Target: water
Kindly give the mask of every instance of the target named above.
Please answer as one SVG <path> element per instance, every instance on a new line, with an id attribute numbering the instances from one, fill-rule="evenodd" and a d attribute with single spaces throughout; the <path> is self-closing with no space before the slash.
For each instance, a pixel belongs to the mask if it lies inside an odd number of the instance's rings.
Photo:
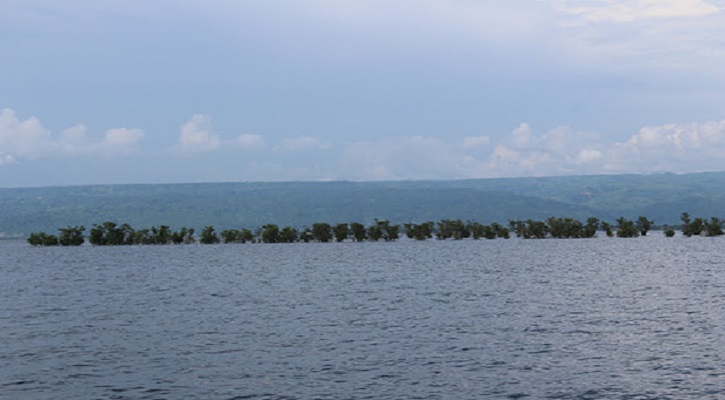
<path id="1" fill-rule="evenodd" d="M 0 399 L 366 399 L 467 399 L 490 398 L 573 399 L 725 399 L 725 238 L 665 238 L 660 235 L 635 239 L 448 241 L 377 243 L 47 248 L 34 248 L 20 242 L 0 242 Z"/>

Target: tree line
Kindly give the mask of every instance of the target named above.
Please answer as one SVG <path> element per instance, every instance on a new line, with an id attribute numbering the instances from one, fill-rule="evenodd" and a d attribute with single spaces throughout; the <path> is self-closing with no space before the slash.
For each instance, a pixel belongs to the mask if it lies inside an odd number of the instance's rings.
<path id="1" fill-rule="evenodd" d="M 510 238 L 511 233 L 522 239 L 569 238 L 594 238 L 600 230 L 610 237 L 630 238 L 647 235 L 655 222 L 641 216 L 636 221 L 620 217 L 614 225 L 591 216 L 584 222 L 571 218 L 552 217 L 542 221 L 529 219 L 525 220 L 510 220 L 506 226 L 495 222 L 487 225 L 478 222 L 446 219 L 437 222 L 409 223 L 395 225 L 386 220 L 376 220 L 368 226 L 357 222 L 332 224 L 315 222 L 310 228 L 297 229 L 290 226 L 279 227 L 275 224 L 267 224 L 253 231 L 249 229 L 226 229 L 219 232 L 212 226 L 205 226 L 197 236 L 194 228 L 183 227 L 175 231 L 166 225 L 144 229 L 134 229 L 128 224 L 119 224 L 109 221 L 95 225 L 89 230 L 88 242 L 93 245 L 159 245 L 178 244 L 257 243 L 334 242 L 395 241 L 401 237 L 401 229 L 408 238 L 420 241 L 431 239 L 445 240 Z M 85 226 L 69 226 L 60 229 L 57 235 L 40 232 L 30 234 L 26 241 L 34 246 L 76 246 L 85 243 Z M 692 218 L 685 211 L 681 216 L 682 223 L 679 228 L 684 236 L 723 236 L 723 219 L 712 217 L 708 220 L 700 217 Z M 675 228 L 666 226 L 663 232 L 668 238 L 675 235 Z"/>

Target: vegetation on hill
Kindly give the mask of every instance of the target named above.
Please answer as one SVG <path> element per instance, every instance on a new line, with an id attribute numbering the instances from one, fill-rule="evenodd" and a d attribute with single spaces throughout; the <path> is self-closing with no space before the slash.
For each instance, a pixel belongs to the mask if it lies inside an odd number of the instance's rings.
<path id="1" fill-rule="evenodd" d="M 29 232 L 54 230 L 57 226 L 90 225 L 98 221 L 123 221 L 133 226 L 168 226 L 175 231 L 185 226 L 215 226 L 221 231 L 241 226 L 260 227 L 266 224 L 297 227 L 308 226 L 320 221 L 358 221 L 366 225 L 381 217 L 393 221 L 410 221 L 417 223 L 460 218 L 467 221 L 545 220 L 553 215 L 585 221 L 590 215 L 602 221 L 613 221 L 622 216 L 632 220 L 644 214 L 661 224 L 675 225 L 681 222 L 677 217 L 684 209 L 696 215 L 720 215 L 725 208 L 725 172 L 683 175 L 667 174 L 464 180 L 454 181 L 234 183 L 169 184 L 159 185 L 104 185 L 42 188 L 0 188 L 0 234 L 26 236 Z"/>

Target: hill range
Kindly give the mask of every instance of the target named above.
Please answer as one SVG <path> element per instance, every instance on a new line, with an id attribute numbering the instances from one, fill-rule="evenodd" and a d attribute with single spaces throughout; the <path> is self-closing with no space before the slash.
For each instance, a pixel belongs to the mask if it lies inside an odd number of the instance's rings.
<path id="1" fill-rule="evenodd" d="M 678 224 L 681 213 L 686 211 L 695 217 L 725 216 L 725 172 L 691 174 L 613 175 L 431 181 L 353 182 L 259 182 L 101 185 L 31 188 L 0 188 L 0 232 L 5 236 L 23 236 L 36 231 L 54 232 L 60 227 L 80 225 L 90 226 L 107 221 L 131 224 L 135 229 L 169 224 L 172 228 L 214 226 L 218 228 L 256 228 L 267 223 L 304 228 L 316 222 L 359 222 L 367 224 L 377 219 L 387 219 L 396 224 L 453 219 L 506 223 L 512 219 L 545 219 L 549 217 L 572 217 L 583 220 L 591 216 L 612 222 L 618 217 L 633 218 L 644 215 L 659 225 Z"/>

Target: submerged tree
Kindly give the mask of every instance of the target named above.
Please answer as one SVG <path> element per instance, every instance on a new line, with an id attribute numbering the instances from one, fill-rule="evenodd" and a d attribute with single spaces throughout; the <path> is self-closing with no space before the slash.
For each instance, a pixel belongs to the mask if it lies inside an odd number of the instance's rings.
<path id="1" fill-rule="evenodd" d="M 289 226 L 285 226 L 280 232 L 279 237 L 280 243 L 293 243 L 298 241 L 299 235 L 297 230 Z"/>
<path id="2" fill-rule="evenodd" d="M 710 222 L 706 224 L 705 231 L 706 235 L 711 237 L 714 236 L 720 236 L 724 234 L 722 227 L 723 222 L 724 221 L 716 217 L 711 217 Z"/>
<path id="3" fill-rule="evenodd" d="M 220 242 L 220 240 L 216 233 L 214 226 L 206 226 L 201 233 L 200 240 L 199 240 L 201 244 L 216 244 Z"/>
<path id="4" fill-rule="evenodd" d="M 624 238 L 630 238 L 638 236 L 639 232 L 635 225 L 634 221 L 629 220 L 621 216 L 617 221 L 617 237 Z"/>
<path id="5" fill-rule="evenodd" d="M 220 232 L 221 239 L 224 244 L 234 243 L 238 243 L 240 242 L 239 238 L 240 234 L 240 231 L 236 229 L 225 229 Z"/>
<path id="6" fill-rule="evenodd" d="M 69 227 L 59 229 L 60 232 L 58 237 L 58 241 L 60 245 L 65 246 L 77 246 L 82 245 L 85 241 L 83 234 L 85 230 L 85 226 L 67 226 Z"/>
<path id="7" fill-rule="evenodd" d="M 336 241 L 338 242 L 342 242 L 346 240 L 350 232 L 349 225 L 346 223 L 337 223 L 333 229 L 333 233 Z"/>
<path id="8" fill-rule="evenodd" d="M 312 227 L 312 235 L 313 239 L 317 241 L 322 243 L 326 243 L 331 241 L 333 237 L 331 225 L 327 223 L 314 223 Z"/>
<path id="9" fill-rule="evenodd" d="M 353 237 L 354 241 L 359 242 L 365 241 L 367 238 L 367 232 L 365 227 L 362 223 L 354 222 L 350 224 L 350 230 Z"/>
<path id="10" fill-rule="evenodd" d="M 408 223 L 404 224 L 405 233 L 408 238 L 413 239 L 420 241 L 432 238 L 433 234 L 434 224 L 433 222 L 425 222 L 420 224 Z"/>
<path id="11" fill-rule="evenodd" d="M 607 237 L 613 237 L 614 235 L 613 229 L 610 223 L 603 221 L 602 220 L 601 225 L 602 229 L 604 230 Z"/>
<path id="12" fill-rule="evenodd" d="M 261 241 L 264 243 L 279 243 L 279 229 L 278 225 L 274 224 L 267 224 L 262 227 L 261 234 Z"/>
<path id="13" fill-rule="evenodd" d="M 645 217 L 641 216 L 640 215 L 636 223 L 637 228 L 642 236 L 646 236 L 648 231 L 649 231 L 653 223 L 654 222 L 649 220 Z"/>
<path id="14" fill-rule="evenodd" d="M 34 246 L 57 246 L 60 244 L 57 236 L 48 234 L 42 231 L 35 233 L 31 233 L 27 239 L 28 243 Z"/>

